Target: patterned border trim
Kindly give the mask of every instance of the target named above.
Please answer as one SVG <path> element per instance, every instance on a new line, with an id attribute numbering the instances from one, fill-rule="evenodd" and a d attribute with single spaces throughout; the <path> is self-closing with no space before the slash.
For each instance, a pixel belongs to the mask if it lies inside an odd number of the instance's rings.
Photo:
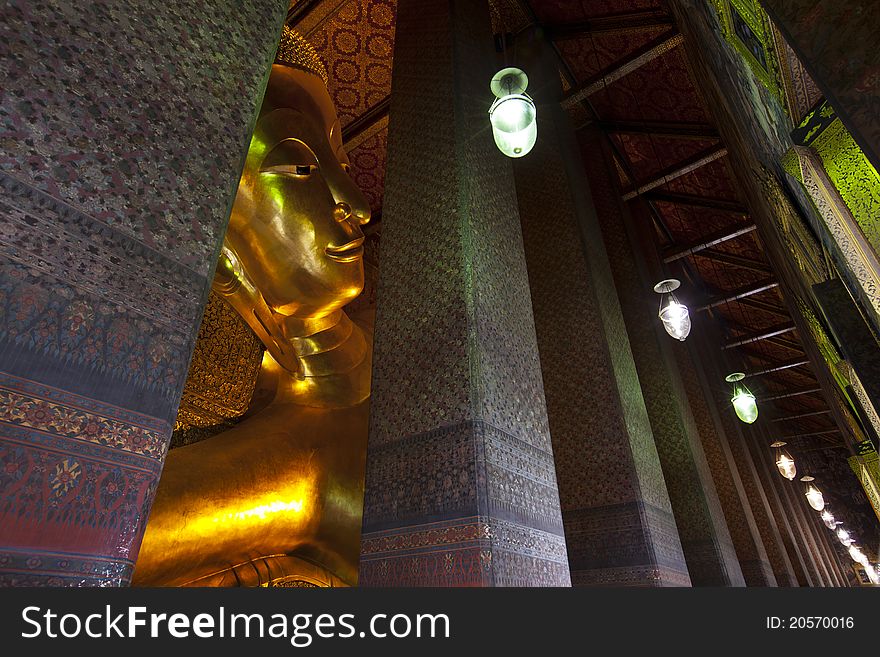
<path id="1" fill-rule="evenodd" d="M 164 458 L 172 425 L 166 421 L 143 415 L 48 386 L 16 377 L 0 372 L 0 420 L 19 426 L 43 431 L 48 430 L 60 435 L 111 447 L 149 457 L 160 461 Z"/>
<path id="2" fill-rule="evenodd" d="M 0 586 L 111 586 L 116 587 L 124 585 L 130 580 L 134 566 L 133 561 L 103 558 L 92 555 L 82 555 L 52 552 L 30 548 L 25 551 L 7 549 L 0 550 Z"/>
<path id="3" fill-rule="evenodd" d="M 816 206 L 829 232 L 838 246 L 853 274 L 858 280 L 870 303 L 875 315 L 880 315 L 880 265 L 874 252 L 839 193 L 825 171 L 823 163 L 817 154 L 809 147 L 795 146 L 791 149 L 796 154 L 799 163 L 802 183 Z"/>
<path id="4" fill-rule="evenodd" d="M 810 146 L 822 132 L 834 123 L 838 116 L 832 107 L 825 99 L 805 116 L 798 126 L 791 133 L 791 139 L 794 144 L 802 146 Z"/>
<path id="5" fill-rule="evenodd" d="M 873 456 L 867 457 L 854 455 L 848 458 L 849 464 L 862 486 L 879 521 L 880 519 L 880 461 L 876 452 Z"/>
<path id="6" fill-rule="evenodd" d="M 393 530 L 373 532 L 362 536 L 361 556 L 374 555 L 384 556 L 390 553 L 411 554 L 436 548 L 488 547 L 492 537 L 488 518 L 481 516 L 474 516 L 458 520 L 430 523 L 416 527 L 409 527 Z"/>
<path id="7" fill-rule="evenodd" d="M 620 587 L 624 586 L 633 587 L 691 587 L 691 582 L 688 574 L 664 568 L 637 567 L 633 568 L 623 567 L 625 568 L 607 568 L 599 570 L 572 571 L 572 585 L 576 587 Z"/>

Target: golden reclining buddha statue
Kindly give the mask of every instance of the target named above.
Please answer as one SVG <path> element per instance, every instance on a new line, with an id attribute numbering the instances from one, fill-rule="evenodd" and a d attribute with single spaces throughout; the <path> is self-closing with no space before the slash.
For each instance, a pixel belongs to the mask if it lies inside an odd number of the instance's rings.
<path id="1" fill-rule="evenodd" d="M 370 337 L 341 310 L 364 288 L 364 236 L 359 226 L 370 220 L 369 205 L 350 177 L 339 122 L 326 87 L 326 74 L 314 50 L 295 32 L 285 27 L 246 159 L 213 285 L 266 346 L 252 404 L 242 421 L 217 436 L 169 451 L 135 569 L 133 584 L 151 586 L 182 585 L 217 586 L 264 585 L 289 581 L 323 585 L 356 584 L 360 543 L 371 362 Z"/>

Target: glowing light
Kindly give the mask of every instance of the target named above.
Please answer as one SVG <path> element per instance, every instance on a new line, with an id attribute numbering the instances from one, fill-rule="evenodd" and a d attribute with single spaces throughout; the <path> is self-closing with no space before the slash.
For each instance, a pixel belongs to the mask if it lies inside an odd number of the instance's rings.
<path id="1" fill-rule="evenodd" d="M 834 517 L 826 508 L 821 515 L 821 519 L 828 529 L 834 530 L 836 526 L 836 522 Z"/>
<path id="2" fill-rule="evenodd" d="M 524 72 L 516 68 L 505 68 L 497 73 L 493 78 L 490 86 L 496 97 L 489 110 L 490 120 L 496 145 L 502 153 L 511 158 L 518 158 L 524 156 L 533 148 L 537 138 L 536 107 L 531 98 L 524 93 L 528 83 L 528 78 Z"/>
<path id="3" fill-rule="evenodd" d="M 776 441 L 770 445 L 776 449 L 776 466 L 781 475 L 790 481 L 794 479 L 796 475 L 796 468 L 794 460 L 784 447 L 786 443 L 782 441 Z"/>
<path id="4" fill-rule="evenodd" d="M 849 534 L 845 529 L 841 528 L 836 530 L 836 534 L 841 543 L 847 546 L 847 541 L 851 542 Z"/>
<path id="5" fill-rule="evenodd" d="M 252 518 L 257 518 L 264 520 L 270 514 L 286 512 L 302 513 L 304 506 L 304 501 L 300 499 L 284 502 L 278 501 L 237 512 L 224 514 L 226 516 L 216 517 L 213 519 L 214 523 L 238 520 L 244 520 Z"/>
<path id="6" fill-rule="evenodd" d="M 867 571 L 870 565 L 868 560 L 866 556 L 861 551 L 858 547 L 854 545 L 849 545 L 849 553 L 852 559 L 856 562 L 864 566 Z"/>
<path id="7" fill-rule="evenodd" d="M 661 295 L 660 309 L 658 315 L 667 333 L 673 338 L 684 341 L 690 333 L 691 325 L 688 308 L 677 299 L 672 291 L 679 288 L 680 282 L 675 279 L 668 279 L 658 283 L 654 287 L 654 291 Z"/>
<path id="8" fill-rule="evenodd" d="M 749 424 L 754 423 L 758 415 L 758 410 L 754 395 L 749 390 L 745 385 L 739 383 L 746 376 L 742 373 L 732 373 L 726 377 L 726 381 L 733 383 L 733 395 L 731 399 L 735 412 L 741 421 Z"/>
<path id="9" fill-rule="evenodd" d="M 806 484 L 805 496 L 812 509 L 822 512 L 825 506 L 824 498 L 820 490 L 811 483 L 815 479 L 810 476 L 804 476 L 799 480 Z"/>

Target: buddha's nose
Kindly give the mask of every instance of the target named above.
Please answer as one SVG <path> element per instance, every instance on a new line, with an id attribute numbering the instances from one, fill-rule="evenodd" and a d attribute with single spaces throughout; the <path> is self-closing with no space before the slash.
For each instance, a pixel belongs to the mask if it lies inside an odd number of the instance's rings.
<path id="1" fill-rule="evenodd" d="M 347 221 L 351 217 L 352 213 L 352 207 L 348 203 L 344 202 L 338 202 L 334 208 L 334 217 L 336 221 L 341 222 Z"/>

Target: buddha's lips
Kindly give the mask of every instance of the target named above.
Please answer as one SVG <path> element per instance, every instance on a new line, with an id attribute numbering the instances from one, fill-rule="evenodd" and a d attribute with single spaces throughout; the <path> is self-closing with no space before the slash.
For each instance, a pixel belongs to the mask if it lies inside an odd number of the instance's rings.
<path id="1" fill-rule="evenodd" d="M 363 246 L 365 238 L 362 236 L 340 246 L 334 246 L 330 245 L 325 248 L 325 253 L 332 259 L 341 262 L 352 262 L 362 257 L 364 251 Z"/>

